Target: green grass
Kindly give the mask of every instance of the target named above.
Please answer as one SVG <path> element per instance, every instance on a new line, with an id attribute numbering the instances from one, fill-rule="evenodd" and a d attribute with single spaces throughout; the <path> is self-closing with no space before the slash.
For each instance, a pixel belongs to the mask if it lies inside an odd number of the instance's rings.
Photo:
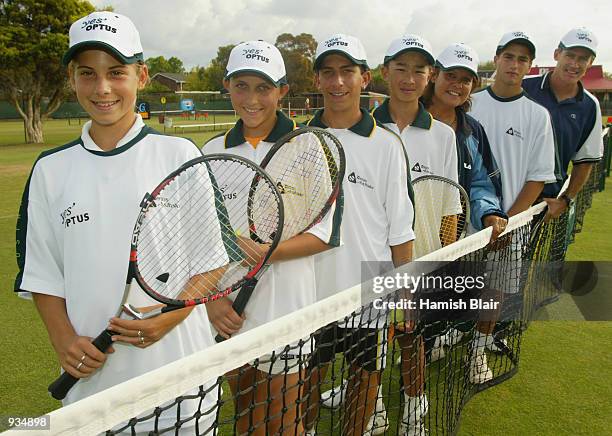
<path id="1" fill-rule="evenodd" d="M 45 141 L 47 144 L 58 145 L 64 144 L 74 139 L 80 135 L 82 125 L 88 120 L 72 118 L 74 119 L 51 120 L 45 121 L 43 128 Z M 202 146 L 209 138 L 226 130 L 230 126 L 224 126 L 213 130 L 209 127 L 203 128 L 194 128 L 185 130 L 183 134 L 181 130 L 171 128 L 165 129 L 163 124 L 160 124 L 158 118 L 154 117 L 146 121 L 146 124 L 159 131 L 178 136 L 184 136 L 194 141 L 198 146 Z M 0 120 L 0 148 L 9 145 L 16 145 L 24 143 L 24 137 L 23 122 L 14 120 Z M 199 118 L 198 120 L 190 119 L 184 119 L 180 117 L 173 117 L 173 126 L 181 125 L 198 124 L 227 123 L 236 121 L 236 117 L 232 115 L 224 115 L 216 115 L 213 120 L 212 114 L 208 119 Z M 307 118 L 299 115 L 296 119 L 297 122 L 304 122 Z"/>
<path id="2" fill-rule="evenodd" d="M 526 332 L 521 348 L 520 367 L 518 374 L 510 380 L 477 395 L 468 403 L 463 413 L 460 435 L 597 435 L 610 434 L 609 418 L 612 414 L 612 388 L 610 381 L 612 374 L 612 322 L 572 322 L 534 321 Z"/>
<path id="3" fill-rule="evenodd" d="M 525 333 L 521 346 L 520 369 L 517 375 L 510 380 L 475 396 L 464 409 L 459 435 L 596 435 L 611 434 L 608 416 L 612 416 L 612 403 L 606 399 L 612 398 L 612 322 L 566 321 L 533 321 Z M 582 232 L 577 234 L 575 241 L 568 249 L 567 260 L 612 261 L 612 237 L 602 229 L 608 228 L 612 213 L 612 179 L 608 178 L 607 190 L 595 194 L 592 208 L 587 212 Z M 545 319 L 549 313 L 570 316 L 576 313 L 575 306 L 571 298 L 565 293 L 559 302 L 540 311 L 539 317 Z"/>
<path id="4" fill-rule="evenodd" d="M 612 414 L 612 352 L 612 322 L 568 322 L 534 321 L 525 334 L 521 354 L 520 370 L 514 378 L 476 396 L 468 402 L 462 416 L 460 435 L 609 434 L 609 418 Z M 5 309 L 0 315 L 2 356 L 0 360 L 5 373 L 0 384 L 0 413 L 4 415 L 40 415 L 61 406 L 47 395 L 47 385 L 58 373 L 58 367 L 45 330 L 31 302 L 17 298 L 12 291 L 14 277 L 17 270 L 14 257 L 14 228 L 22 190 L 32 164 L 39 153 L 53 145 L 23 145 L 23 125 L 19 122 L 0 122 L 0 184 L 4 187 L 0 211 L 0 283 L 1 287 L 0 302 Z M 601 229 L 607 229 L 612 218 L 612 187 L 610 179 L 608 190 L 595 195 L 592 209 L 587 213 L 583 230 L 568 251 L 568 260 L 612 260 L 612 237 Z M 45 138 L 49 144 L 60 145 L 73 139 L 80 133 L 80 126 L 60 120 L 45 123 Z M 186 134 L 199 145 L 217 132 L 190 132 Z M 150 125 L 161 130 L 157 120 L 150 120 Z"/>

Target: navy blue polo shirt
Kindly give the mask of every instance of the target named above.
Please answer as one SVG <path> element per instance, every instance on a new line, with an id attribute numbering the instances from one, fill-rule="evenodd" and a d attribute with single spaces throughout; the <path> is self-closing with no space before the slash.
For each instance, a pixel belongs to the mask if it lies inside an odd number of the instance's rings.
<path id="1" fill-rule="evenodd" d="M 598 101 L 594 96 L 584 89 L 582 83 L 578 82 L 579 88 L 576 96 L 559 102 L 550 86 L 550 72 L 543 75 L 524 79 L 522 85 L 524 89 L 532 99 L 547 108 L 551 116 L 560 166 L 559 171 L 562 177 L 562 181 L 557 183 L 545 185 L 543 195 L 547 197 L 556 196 L 567 178 L 567 172 L 570 161 L 575 164 L 580 163 L 595 162 L 601 159 L 602 151 L 601 124 L 601 112 Z"/>

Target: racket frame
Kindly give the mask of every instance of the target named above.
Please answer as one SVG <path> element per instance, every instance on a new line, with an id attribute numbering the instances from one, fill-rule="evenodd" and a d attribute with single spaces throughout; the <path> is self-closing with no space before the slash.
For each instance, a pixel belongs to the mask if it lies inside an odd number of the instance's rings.
<path id="1" fill-rule="evenodd" d="M 305 126 L 294 130 L 284 135 L 276 141 L 260 163 L 260 165 L 264 171 L 266 167 L 280 149 L 294 138 L 302 134 L 311 133 L 319 137 L 322 136 L 327 137 L 335 143 L 338 150 L 338 159 L 336 171 L 337 172 L 336 183 L 322 209 L 306 227 L 299 232 L 291 236 L 296 236 L 305 232 L 320 222 L 337 199 L 340 193 L 346 169 L 346 160 L 344 150 L 340 141 L 332 134 L 326 130 L 317 127 Z M 267 269 L 267 265 L 256 278 L 255 277 L 240 290 L 231 306 L 238 315 L 242 315 L 253 293 L 259 277 Z M 216 342 L 221 342 L 227 339 L 219 334 L 215 338 Z M 330 151 L 325 151 L 326 155 L 332 155 Z M 325 146 L 326 142 L 322 140 L 320 142 Z M 327 159 L 328 164 L 331 162 Z"/>
<path id="2" fill-rule="evenodd" d="M 156 316 L 162 313 L 210 302 L 226 296 L 250 282 L 262 271 L 263 267 L 282 237 L 284 210 L 281 196 L 274 182 L 259 166 L 247 159 L 233 155 L 217 153 L 195 158 L 186 162 L 170 174 L 150 193 L 145 194 L 140 204 L 141 210 L 136 221 L 132 235 L 128 269 L 125 289 L 116 316 L 120 316 L 124 310 L 135 319 L 144 319 Z M 278 205 L 279 220 L 277 230 L 273 236 L 269 249 L 265 256 L 238 282 L 210 296 L 185 300 L 169 299 L 154 291 L 145 281 L 138 268 L 138 238 L 146 215 L 150 207 L 155 205 L 155 200 L 163 190 L 167 186 L 179 175 L 193 166 L 215 160 L 229 160 L 236 161 L 253 169 L 255 174 L 251 184 L 249 196 L 254 192 L 254 188 L 263 179 L 272 187 L 272 191 Z M 131 305 L 126 303 L 130 292 L 131 284 L 134 278 L 144 292 L 166 306 L 146 313 L 141 312 Z M 58 400 L 64 399 L 68 392 L 80 379 L 65 371 L 53 382 L 49 385 L 48 390 L 51 396 Z M 91 342 L 100 351 L 105 352 L 110 348 L 113 342 L 111 337 L 117 333 L 106 329 Z"/>
<path id="3" fill-rule="evenodd" d="M 284 218 L 282 197 L 270 176 L 258 165 L 243 157 L 227 154 L 217 153 L 196 158 L 187 162 L 172 173 L 153 190 L 151 194 L 146 194 L 141 203 L 141 211 L 137 220 L 132 237 L 130 256 L 130 267 L 136 281 L 145 293 L 166 306 L 160 309 L 156 314 L 215 301 L 226 296 L 239 289 L 249 280 L 256 276 L 265 264 L 280 241 L 282 234 L 282 227 Z M 251 195 L 255 192 L 255 188 L 262 179 L 272 187 L 278 207 L 279 218 L 277 231 L 272 235 L 272 240 L 266 255 L 259 260 L 248 272 L 243 278 L 230 286 L 211 295 L 185 300 L 174 299 L 166 297 L 156 292 L 152 287 L 148 285 L 140 272 L 138 265 L 138 240 L 140 229 L 148 211 L 154 205 L 158 196 L 169 183 L 182 173 L 195 165 L 214 160 L 231 160 L 254 168 L 256 173 L 251 183 L 251 188 L 249 192 L 249 203 L 251 203 Z M 251 217 L 251 206 L 247 210 L 250 232 L 254 226 Z M 144 317 L 149 318 L 148 312 Z"/>
<path id="4" fill-rule="evenodd" d="M 465 216 L 464 224 L 463 228 L 458 236 L 457 240 L 463 239 L 466 236 L 468 227 L 470 223 L 471 215 L 470 197 L 465 189 L 461 185 L 454 181 L 445 177 L 440 176 L 436 175 L 426 175 L 415 178 L 412 182 L 412 186 L 417 185 L 424 182 L 428 180 L 433 180 L 443 182 L 448 184 L 454 187 L 459 190 L 460 199 L 463 209 L 463 199 L 465 199 L 465 208 L 464 212 Z M 418 212 L 416 212 L 418 205 L 414 205 L 415 214 Z"/>

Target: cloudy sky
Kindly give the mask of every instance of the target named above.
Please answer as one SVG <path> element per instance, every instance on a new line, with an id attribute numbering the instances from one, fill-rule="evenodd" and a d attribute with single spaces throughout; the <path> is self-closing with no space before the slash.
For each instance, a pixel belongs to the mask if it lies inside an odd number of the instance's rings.
<path id="1" fill-rule="evenodd" d="M 573 27 L 586 26 L 593 30 L 599 39 L 598 56 L 595 63 L 604 65 L 606 71 L 612 72 L 612 29 L 612 3 L 608 0 L 587 0 L 580 2 L 564 0 L 492 0 L 488 1 L 466 0 L 423 0 L 416 2 L 405 0 L 320 0 L 301 1 L 281 0 L 135 0 L 92 0 L 93 5 L 100 7 L 111 5 L 115 11 L 129 16 L 139 29 L 146 57 L 162 55 L 166 57 L 177 56 L 186 66 L 207 65 L 216 54 L 217 47 L 252 39 L 263 39 L 273 43 L 279 33 L 311 33 L 319 41 L 334 33 L 347 33 L 359 37 L 365 45 L 371 65 L 380 64 L 390 40 L 406 33 L 417 33 L 430 41 L 436 54 L 451 42 L 463 42 L 475 48 L 479 54 L 481 61 L 491 60 L 497 43 L 503 33 L 513 30 L 522 30 L 531 36 L 538 50 L 534 65 L 553 65 L 552 54 L 561 36 Z"/>

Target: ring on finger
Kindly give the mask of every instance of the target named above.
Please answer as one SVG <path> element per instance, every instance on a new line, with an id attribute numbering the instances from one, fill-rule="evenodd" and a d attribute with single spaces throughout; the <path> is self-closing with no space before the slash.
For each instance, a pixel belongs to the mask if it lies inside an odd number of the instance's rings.
<path id="1" fill-rule="evenodd" d="M 84 362 L 85 358 L 86 358 L 86 354 L 83 354 L 81 358 L 80 357 L 80 362 Z"/>
<path id="2" fill-rule="evenodd" d="M 143 336 L 142 331 L 140 330 L 138 330 L 137 334 L 139 338 L 142 338 Z"/>
<path id="3" fill-rule="evenodd" d="M 79 362 L 77 366 L 76 365 L 76 370 L 81 370 L 79 369 L 83 366 L 83 362 Z"/>
<path id="4" fill-rule="evenodd" d="M 144 337 L 140 335 L 139 334 L 139 338 L 140 344 L 144 344 L 145 340 L 144 342 Z"/>

